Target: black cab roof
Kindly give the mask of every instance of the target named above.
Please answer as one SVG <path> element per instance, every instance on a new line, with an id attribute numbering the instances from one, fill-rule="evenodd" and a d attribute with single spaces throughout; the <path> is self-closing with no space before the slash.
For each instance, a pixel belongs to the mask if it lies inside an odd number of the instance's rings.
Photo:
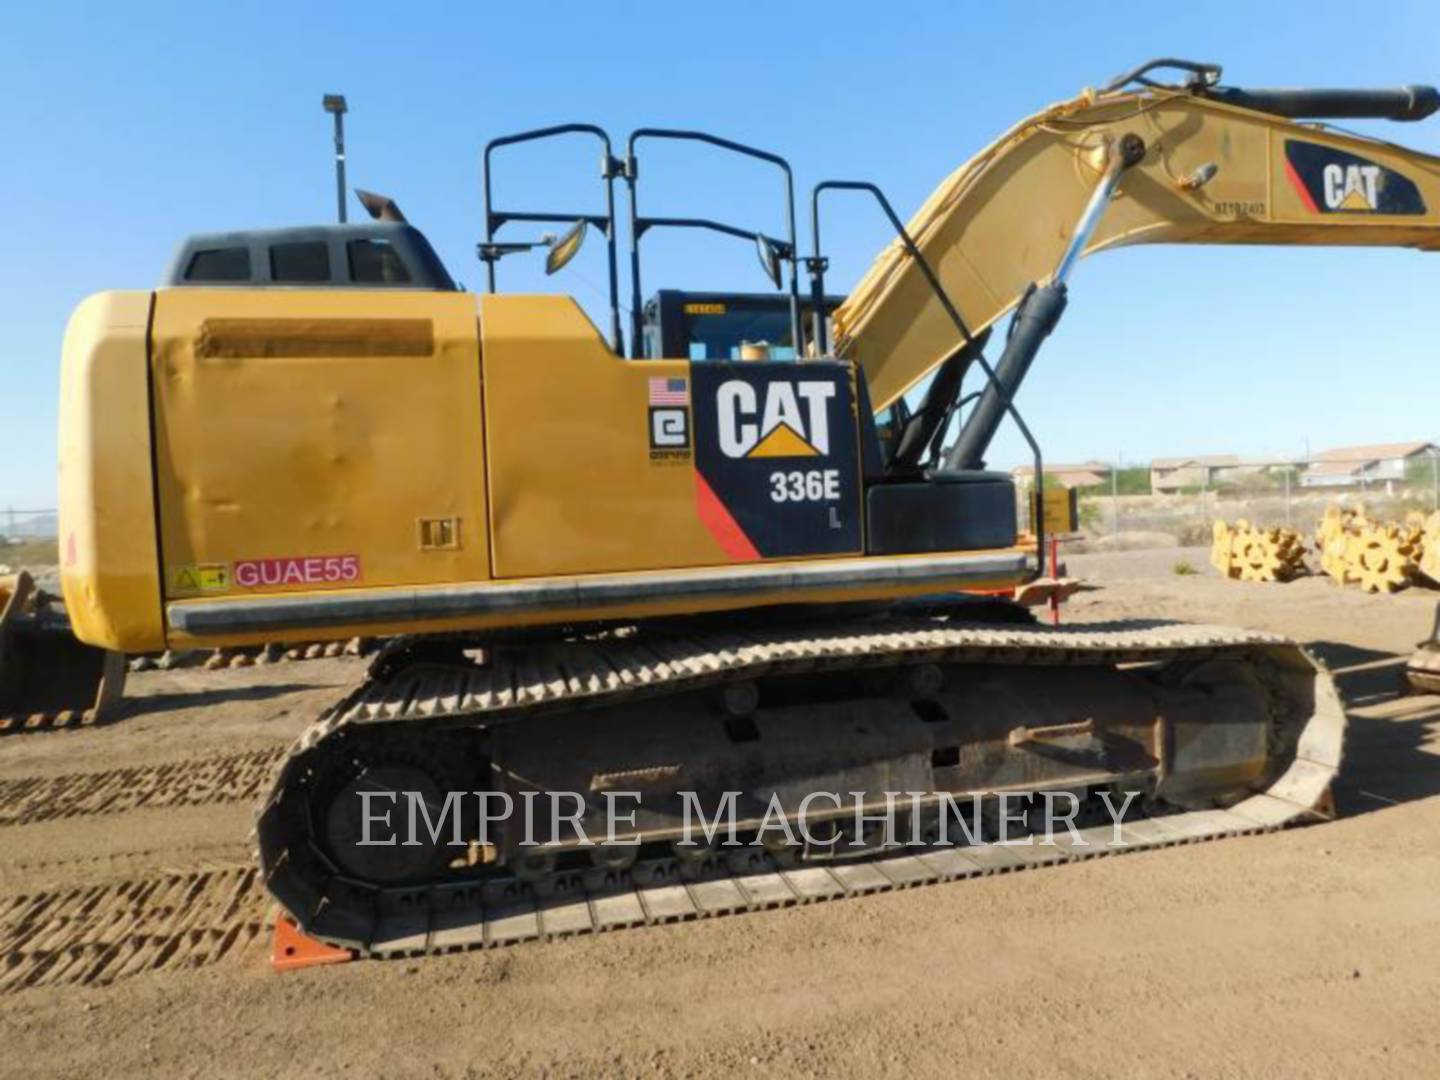
<path id="1" fill-rule="evenodd" d="M 456 291 L 457 287 L 423 233 L 407 222 L 371 221 L 363 223 L 233 231 L 192 235 L 181 244 L 168 269 L 164 284 L 172 287 L 199 286 L 374 288 Z"/>

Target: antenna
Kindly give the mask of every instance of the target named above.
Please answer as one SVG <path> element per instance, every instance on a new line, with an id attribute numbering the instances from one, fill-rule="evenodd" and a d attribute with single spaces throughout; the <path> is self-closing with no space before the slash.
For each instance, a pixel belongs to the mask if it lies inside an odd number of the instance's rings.
<path id="1" fill-rule="evenodd" d="M 337 210 L 339 223 L 343 224 L 347 222 L 346 209 L 345 155 L 343 118 L 348 109 L 344 94 L 325 94 L 322 99 L 322 105 L 325 111 L 334 116 L 334 139 L 337 188 Z"/>

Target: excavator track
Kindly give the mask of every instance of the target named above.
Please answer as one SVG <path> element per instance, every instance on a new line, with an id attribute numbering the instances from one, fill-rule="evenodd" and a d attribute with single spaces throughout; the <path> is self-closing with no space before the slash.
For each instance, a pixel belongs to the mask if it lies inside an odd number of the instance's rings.
<path id="1" fill-rule="evenodd" d="M 246 647 L 227 647 L 216 649 L 169 650 L 158 654 L 144 654 L 129 660 L 130 671 L 168 670 L 190 667 L 201 667 L 207 670 L 247 667 L 343 657 L 366 657 L 379 647 L 375 638 L 353 637 L 345 641 L 305 642 L 292 644 L 276 643 Z"/>
<path id="2" fill-rule="evenodd" d="M 271 894 L 303 930 L 321 940 L 372 955 L 412 955 L 475 948 L 787 906 L 1239 835 L 1256 834 L 1331 816 L 1328 788 L 1340 765 L 1346 716 L 1329 674 L 1298 645 L 1275 635 L 1199 625 L 1131 622 L 1052 628 L 954 624 L 937 619 L 890 619 L 807 629 L 793 624 L 753 632 L 616 636 L 489 651 L 482 666 L 414 665 L 366 683 L 332 707 L 296 742 L 256 820 L 261 876 Z M 978 671 L 1023 669 L 1027 683 L 1066 672 L 1199 670 L 1214 660 L 1244 672 L 1265 702 L 1268 765 L 1263 781 L 1219 798 L 1191 798 L 1182 806 L 1151 800 L 1145 815 L 1058 833 L 1044 844 L 904 847 L 843 860 L 803 861 L 756 846 L 716 850 L 702 862 L 683 860 L 648 842 L 632 864 L 524 873 L 497 866 L 398 884 L 359 880 L 337 868 L 312 839 L 310 799 L 324 754 L 368 728 L 394 734 L 478 729 L 493 732 L 523 720 L 520 730 L 584 710 L 663 699 L 700 689 L 723 693 L 728 686 L 785 676 L 821 674 L 829 680 L 867 671 L 907 672 L 923 665 L 967 665 Z"/>

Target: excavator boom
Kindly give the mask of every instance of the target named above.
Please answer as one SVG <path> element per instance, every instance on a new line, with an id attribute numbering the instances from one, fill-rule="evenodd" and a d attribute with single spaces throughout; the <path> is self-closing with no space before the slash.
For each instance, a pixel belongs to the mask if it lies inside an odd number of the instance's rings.
<path id="1" fill-rule="evenodd" d="M 1127 171 L 1081 253 L 1141 243 L 1352 245 L 1440 248 L 1440 158 L 1289 117 L 1356 116 L 1419 120 L 1440 105 L 1433 87 L 1413 87 L 1395 91 L 1250 91 L 1221 88 L 1200 79 L 1187 86 L 1142 85 L 1139 89 L 1090 90 L 1023 120 L 947 178 L 912 218 L 907 229 L 973 334 L 978 335 L 1015 306 L 1030 285 L 1052 277 L 1113 151 L 1127 135 L 1142 140 L 1144 157 Z M 956 352 L 963 339 L 914 260 L 898 241 L 883 251 L 834 317 L 837 352 L 863 366 L 876 409 L 890 404 Z"/>

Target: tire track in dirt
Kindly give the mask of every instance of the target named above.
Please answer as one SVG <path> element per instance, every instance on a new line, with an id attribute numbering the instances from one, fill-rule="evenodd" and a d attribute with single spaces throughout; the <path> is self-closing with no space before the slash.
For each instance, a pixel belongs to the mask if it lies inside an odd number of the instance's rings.
<path id="1" fill-rule="evenodd" d="M 99 814 L 119 813 L 143 807 L 191 806 L 247 800 L 258 801 L 268 787 L 273 771 L 286 752 L 283 747 L 266 750 L 85 773 L 0 780 L 0 827 Z"/>
<path id="2" fill-rule="evenodd" d="M 268 906 L 254 866 L 237 866 L 155 876 L 118 883 L 20 895 L 0 900 L 0 992 L 50 985 L 104 985 L 141 972 L 201 967 L 263 946 Z"/>

